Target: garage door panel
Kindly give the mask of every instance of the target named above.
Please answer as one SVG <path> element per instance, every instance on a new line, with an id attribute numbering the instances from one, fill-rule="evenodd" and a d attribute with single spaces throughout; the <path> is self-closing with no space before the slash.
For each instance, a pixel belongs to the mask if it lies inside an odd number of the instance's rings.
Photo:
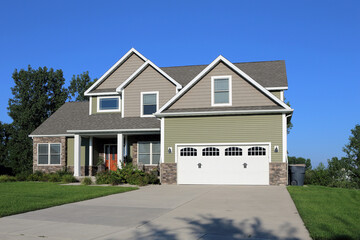
<path id="1" fill-rule="evenodd" d="M 233 184 L 256 185 L 269 185 L 269 168 L 268 145 L 261 145 L 262 148 L 265 148 L 266 155 L 262 156 L 248 156 L 248 150 L 251 146 L 240 145 L 236 146 L 242 149 L 242 156 L 225 156 L 225 149 L 233 146 L 202 145 L 200 146 L 188 145 L 178 146 L 177 152 L 178 152 L 177 160 L 178 168 L 178 184 Z M 219 156 L 202 156 L 202 150 L 207 148 L 215 148 L 219 150 Z M 196 156 L 185 156 L 180 154 L 183 148 L 191 148 L 193 153 L 196 149 Z M 210 154 L 208 151 L 207 155 L 214 154 L 215 149 L 210 149 Z"/>

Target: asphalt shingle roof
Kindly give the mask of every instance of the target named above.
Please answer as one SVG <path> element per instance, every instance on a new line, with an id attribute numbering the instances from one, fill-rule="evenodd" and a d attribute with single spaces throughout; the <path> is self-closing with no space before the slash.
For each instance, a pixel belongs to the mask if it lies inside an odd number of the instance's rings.
<path id="1" fill-rule="evenodd" d="M 201 108 L 197 108 L 177 109 L 168 109 L 163 111 L 163 113 L 167 113 L 184 112 L 206 112 L 210 111 L 212 112 L 223 111 L 250 110 L 268 110 L 283 109 L 283 107 L 279 106 L 240 106 L 238 107 L 221 107 Z"/>

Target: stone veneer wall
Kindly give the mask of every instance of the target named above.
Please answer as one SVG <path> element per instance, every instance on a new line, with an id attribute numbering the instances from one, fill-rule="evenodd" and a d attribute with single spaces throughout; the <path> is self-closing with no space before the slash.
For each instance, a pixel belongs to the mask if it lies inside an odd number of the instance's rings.
<path id="1" fill-rule="evenodd" d="M 66 145 L 66 137 L 34 137 L 33 140 L 33 171 L 40 171 L 48 173 L 55 172 L 60 170 L 64 170 L 64 169 L 66 165 L 66 150 L 67 152 Z M 60 165 L 38 165 L 37 152 L 38 147 L 37 147 L 39 143 L 61 143 Z"/>
<path id="2" fill-rule="evenodd" d="M 287 185 L 288 181 L 288 164 L 286 163 L 270 163 L 269 166 L 269 175 L 270 185 Z"/>
<path id="3" fill-rule="evenodd" d="M 177 184 L 177 163 L 161 163 L 160 166 L 160 180 L 162 184 Z"/>

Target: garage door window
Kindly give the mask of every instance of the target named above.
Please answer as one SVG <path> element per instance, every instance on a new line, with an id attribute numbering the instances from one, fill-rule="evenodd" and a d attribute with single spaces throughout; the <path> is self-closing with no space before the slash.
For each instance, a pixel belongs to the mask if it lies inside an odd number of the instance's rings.
<path id="1" fill-rule="evenodd" d="M 252 147 L 248 149 L 248 156 L 265 156 L 266 154 L 266 149 L 262 147 Z"/>
<path id="2" fill-rule="evenodd" d="M 138 162 L 147 165 L 154 165 L 159 163 L 160 159 L 160 143 L 158 142 L 139 142 L 138 145 L 139 152 L 138 155 Z"/>
<path id="3" fill-rule="evenodd" d="M 194 148 L 193 148 L 187 147 L 189 148 L 184 148 L 180 150 L 180 156 L 197 156 L 197 150 Z"/>
<path id="4" fill-rule="evenodd" d="M 206 147 L 208 148 L 204 148 L 202 151 L 202 156 L 219 156 L 219 149 L 214 147 Z"/>
<path id="5" fill-rule="evenodd" d="M 230 148 L 226 148 L 225 151 L 225 156 L 242 156 L 242 149 L 238 147 L 228 147 Z"/>

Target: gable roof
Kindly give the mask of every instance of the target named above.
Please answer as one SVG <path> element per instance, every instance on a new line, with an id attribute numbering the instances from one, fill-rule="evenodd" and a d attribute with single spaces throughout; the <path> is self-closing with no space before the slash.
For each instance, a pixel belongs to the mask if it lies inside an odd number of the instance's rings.
<path id="1" fill-rule="evenodd" d="M 94 83 L 90 88 L 85 91 L 84 95 L 86 96 L 97 95 L 101 95 L 91 90 L 98 86 L 108 77 L 123 63 L 133 54 L 135 54 L 142 59 L 142 60 L 147 61 L 147 57 L 146 59 L 143 55 L 133 48 L 131 48 L 127 53 L 114 64 L 111 68 Z M 103 92 L 102 91 L 103 95 L 112 94 L 116 94 L 115 90 L 110 92 Z"/>
<path id="2" fill-rule="evenodd" d="M 287 105 L 279 99 L 272 94 L 257 82 L 248 75 L 222 56 L 221 55 L 218 57 L 211 63 L 206 67 L 193 79 L 178 93 L 171 99 L 162 107 L 161 107 L 155 115 L 157 116 L 161 116 L 163 111 L 167 109 L 173 104 L 180 98 L 204 76 L 216 66 L 219 62 L 223 62 L 226 65 L 231 69 L 241 76 L 247 81 L 272 100 L 280 106 L 285 110 L 289 111 L 293 110 Z M 172 113 L 168 113 L 166 114 L 170 114 Z"/>
<path id="3" fill-rule="evenodd" d="M 264 87 L 268 89 L 279 89 L 283 90 L 287 89 L 288 85 L 286 71 L 285 60 L 278 60 L 276 61 L 247 62 L 237 63 L 232 63 L 237 67 L 246 73 Z M 162 67 L 160 68 L 164 71 L 169 75 L 175 79 L 183 86 L 185 86 L 209 65 L 192 65 L 190 66 Z"/>
<path id="4" fill-rule="evenodd" d="M 73 135 L 70 133 L 90 131 L 97 132 L 124 131 L 135 131 L 146 130 L 159 131 L 160 127 L 160 122 L 157 118 L 152 118 L 130 117 L 122 118 L 120 113 L 96 114 L 89 115 L 89 102 L 68 102 L 63 105 L 45 121 L 36 129 L 29 136 L 50 135 Z"/>
<path id="5" fill-rule="evenodd" d="M 172 83 L 176 86 L 177 89 L 181 89 L 182 88 L 181 84 L 180 84 L 171 77 L 166 73 L 149 60 L 146 60 L 144 64 L 137 69 L 133 74 L 118 87 L 116 89 L 117 92 L 120 92 L 129 84 L 149 66 L 153 67 L 156 71 L 162 75 Z"/>

